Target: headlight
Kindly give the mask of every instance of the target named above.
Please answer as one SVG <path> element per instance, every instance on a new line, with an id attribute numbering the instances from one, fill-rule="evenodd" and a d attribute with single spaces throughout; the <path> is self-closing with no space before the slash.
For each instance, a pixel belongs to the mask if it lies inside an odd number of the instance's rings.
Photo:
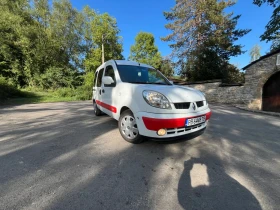
<path id="1" fill-rule="evenodd" d="M 163 109 L 171 109 L 171 106 L 168 100 L 163 94 L 154 91 L 150 91 L 147 90 L 143 91 L 143 96 L 146 102 L 150 105 L 154 107 L 160 108 Z"/>
<path id="2" fill-rule="evenodd" d="M 205 100 L 205 105 L 208 105 L 206 98 L 206 94 L 205 93 L 201 91 L 201 92 L 204 96 Z"/>

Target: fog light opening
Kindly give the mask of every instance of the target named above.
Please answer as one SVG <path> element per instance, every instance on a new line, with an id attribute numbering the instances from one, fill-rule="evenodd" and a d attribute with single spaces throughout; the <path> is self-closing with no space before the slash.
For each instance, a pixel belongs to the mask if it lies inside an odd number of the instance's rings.
<path id="1" fill-rule="evenodd" d="M 159 136 L 163 136 L 166 135 L 166 131 L 167 133 L 166 129 L 159 129 L 157 132 L 158 137 Z"/>

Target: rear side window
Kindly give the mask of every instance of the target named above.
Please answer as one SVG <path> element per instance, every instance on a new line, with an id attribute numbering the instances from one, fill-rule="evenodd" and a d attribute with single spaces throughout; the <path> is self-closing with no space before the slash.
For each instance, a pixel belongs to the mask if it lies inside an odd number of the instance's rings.
<path id="1" fill-rule="evenodd" d="M 93 83 L 93 87 L 95 87 L 96 83 L 97 77 L 98 72 L 96 70 L 94 77 Z"/>
<path id="2" fill-rule="evenodd" d="M 98 74 L 97 83 L 97 87 L 101 87 L 102 82 L 102 78 L 104 70 L 105 69 L 101 69 Z"/>
<path id="3" fill-rule="evenodd" d="M 114 81 L 115 82 L 109 85 L 106 85 L 104 84 L 105 87 L 115 87 L 116 86 L 116 82 L 114 70 L 112 66 L 110 65 L 106 67 L 105 74 L 104 76 L 108 76 L 112 77 L 112 78 Z"/>

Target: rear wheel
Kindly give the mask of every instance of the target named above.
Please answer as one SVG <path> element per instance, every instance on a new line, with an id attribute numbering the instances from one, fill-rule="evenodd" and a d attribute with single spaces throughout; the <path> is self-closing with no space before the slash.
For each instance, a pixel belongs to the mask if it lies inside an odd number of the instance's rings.
<path id="1" fill-rule="evenodd" d="M 95 101 L 93 101 L 94 112 L 96 116 L 101 116 L 102 114 L 102 112 L 98 107 Z"/>
<path id="2" fill-rule="evenodd" d="M 143 140 L 142 136 L 139 133 L 137 125 L 136 120 L 133 114 L 130 110 L 125 110 L 121 115 L 118 124 L 119 129 L 120 133 L 125 140 L 129 142 L 134 144 L 138 144 L 142 142 Z"/>

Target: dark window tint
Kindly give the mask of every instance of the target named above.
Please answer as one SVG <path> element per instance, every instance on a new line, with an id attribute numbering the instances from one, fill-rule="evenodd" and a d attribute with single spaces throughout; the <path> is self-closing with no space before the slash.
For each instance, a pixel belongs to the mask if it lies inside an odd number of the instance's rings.
<path id="1" fill-rule="evenodd" d="M 102 78 L 104 69 L 101 69 L 98 74 L 97 85 L 97 87 L 101 87 L 102 82 Z"/>
<path id="2" fill-rule="evenodd" d="M 114 70 L 112 66 L 107 66 L 105 71 L 105 75 L 103 76 L 108 76 L 112 77 L 112 78 L 114 81 L 115 82 L 109 85 L 106 85 L 104 84 L 105 87 L 115 87 L 116 86 L 116 82 Z"/>
<path id="3" fill-rule="evenodd" d="M 118 66 L 118 71 L 122 82 L 132 83 L 143 84 L 147 84 L 166 85 L 171 85 L 169 81 L 158 71 L 154 69 L 141 66 L 120 65 L 119 65 Z"/>
<path id="4" fill-rule="evenodd" d="M 96 83 L 97 77 L 98 72 L 96 70 L 93 83 L 93 87 L 95 87 Z"/>

